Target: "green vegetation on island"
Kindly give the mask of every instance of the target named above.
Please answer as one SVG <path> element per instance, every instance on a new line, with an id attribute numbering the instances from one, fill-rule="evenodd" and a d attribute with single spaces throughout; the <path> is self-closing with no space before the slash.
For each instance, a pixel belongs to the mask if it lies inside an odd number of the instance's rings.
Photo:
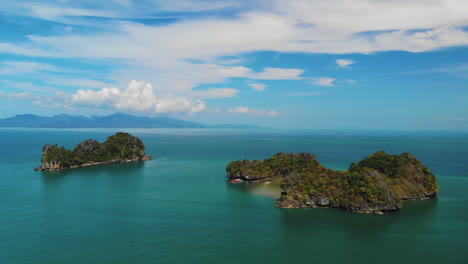
<path id="1" fill-rule="evenodd" d="M 114 135 L 109 137 L 105 142 L 101 143 L 95 140 L 89 139 L 77 145 L 73 150 L 69 150 L 64 147 L 59 147 L 56 145 L 45 145 L 43 149 L 42 165 L 35 170 L 53 171 L 101 164 L 148 160 L 152 157 L 145 154 L 145 147 L 143 143 L 140 139 L 127 133 L 119 132 Z"/>
<path id="2" fill-rule="evenodd" d="M 416 158 L 407 152 L 400 155 L 390 155 L 380 151 L 362 160 L 358 164 L 353 163 L 347 171 L 336 171 L 323 167 L 315 156 L 307 153 L 293 154 L 279 153 L 274 156 L 263 161 L 250 161 L 246 160 L 231 162 L 226 169 L 231 179 L 241 179 L 249 181 L 272 178 L 282 178 L 281 187 L 283 191 L 276 205 L 281 208 L 326 207 L 341 208 L 352 212 L 381 214 L 385 212 L 401 209 L 403 200 L 420 200 L 435 197 L 438 192 L 438 184 L 434 175 Z"/>

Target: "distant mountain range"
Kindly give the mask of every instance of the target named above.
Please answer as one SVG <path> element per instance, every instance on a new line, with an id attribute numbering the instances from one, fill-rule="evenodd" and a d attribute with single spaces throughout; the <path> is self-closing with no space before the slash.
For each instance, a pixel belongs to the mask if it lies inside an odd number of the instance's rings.
<path id="1" fill-rule="evenodd" d="M 0 127 L 19 127 L 42 128 L 235 128 L 239 129 L 256 128 L 263 128 L 258 126 L 248 125 L 232 125 L 228 124 L 218 125 L 209 125 L 166 117 L 150 117 L 136 116 L 118 113 L 107 116 L 94 116 L 90 117 L 80 116 L 75 116 L 63 114 L 50 117 L 41 116 L 29 114 L 15 116 L 10 118 L 0 119 Z"/>

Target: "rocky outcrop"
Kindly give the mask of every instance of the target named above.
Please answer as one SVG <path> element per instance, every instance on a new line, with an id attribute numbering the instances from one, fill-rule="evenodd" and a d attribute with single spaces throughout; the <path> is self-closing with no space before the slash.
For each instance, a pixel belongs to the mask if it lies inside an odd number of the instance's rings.
<path id="1" fill-rule="evenodd" d="M 315 155 L 308 153 L 301 153 L 297 154 L 291 153 L 279 153 L 274 156 L 263 161 L 256 160 L 252 161 L 247 160 L 231 162 L 226 168 L 229 178 L 234 179 L 240 179 L 248 181 L 270 178 L 274 178 L 283 177 L 295 171 L 305 170 L 309 170 L 321 165 L 315 156 Z"/>
<path id="2" fill-rule="evenodd" d="M 76 146 L 74 150 L 69 150 L 63 147 L 58 147 L 57 144 L 44 146 L 41 160 L 42 164 L 34 170 L 43 171 L 53 171 L 77 168 L 104 164 L 141 161 L 149 160 L 153 157 L 146 155 L 145 146 L 141 140 L 127 133 L 118 132 L 114 135 L 109 137 L 105 142 L 101 143 L 91 139 L 82 142 Z"/>
<path id="3" fill-rule="evenodd" d="M 438 184 L 434 175 L 417 159 L 409 153 L 404 153 L 400 155 L 389 155 L 382 151 L 374 154 L 364 159 L 357 164 L 353 163 L 347 171 L 335 171 L 322 166 L 314 155 L 305 153 L 295 154 L 279 153 L 271 158 L 261 161 L 240 161 L 232 162 L 226 167 L 229 178 L 239 178 L 245 180 L 275 178 L 282 178 L 281 187 L 283 191 L 275 206 L 282 208 L 314 208 L 321 207 L 340 208 L 351 212 L 360 213 L 382 214 L 386 212 L 398 210 L 402 207 L 402 202 L 406 200 L 421 200 L 436 197 L 438 192 Z"/>

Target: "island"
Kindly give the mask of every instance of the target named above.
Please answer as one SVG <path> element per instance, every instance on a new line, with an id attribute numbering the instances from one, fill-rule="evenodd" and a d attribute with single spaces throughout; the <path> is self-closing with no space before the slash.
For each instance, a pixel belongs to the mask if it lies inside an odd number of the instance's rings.
<path id="1" fill-rule="evenodd" d="M 284 153 L 279 153 L 272 157 L 261 161 L 257 160 L 251 161 L 247 160 L 231 162 L 226 168 L 229 179 L 239 179 L 245 181 L 262 181 L 280 178 L 282 193 L 275 206 L 281 208 L 313 208 L 322 207 L 339 208 L 356 213 L 383 214 L 387 212 L 399 210 L 402 206 L 402 202 L 408 200 L 421 200 L 433 198 L 437 196 L 439 189 L 437 180 L 434 174 L 416 158 L 409 153 L 404 153 L 400 155 L 389 155 L 382 150 L 365 158 L 356 164 L 354 163 L 345 171 L 332 170 L 321 165 L 315 155 L 307 153 L 292 154 Z"/>
<path id="2" fill-rule="evenodd" d="M 105 142 L 101 143 L 95 140 L 90 139 L 80 143 L 73 150 L 69 150 L 64 147 L 58 147 L 57 144 L 53 145 L 45 145 L 43 148 L 43 155 L 41 160 L 42 164 L 34 170 L 41 171 L 56 171 L 84 167 L 104 164 L 141 161 L 150 160 L 152 157 L 146 154 L 145 146 L 140 139 L 127 133 L 119 132 L 114 135 L 109 136 Z"/>

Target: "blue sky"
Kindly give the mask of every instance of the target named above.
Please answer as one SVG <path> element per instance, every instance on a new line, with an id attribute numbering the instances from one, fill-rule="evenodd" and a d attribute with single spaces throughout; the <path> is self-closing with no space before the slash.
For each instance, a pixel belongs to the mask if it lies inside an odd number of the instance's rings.
<path id="1" fill-rule="evenodd" d="M 162 115 L 211 124 L 225 123 L 238 124 L 246 123 L 280 128 L 441 129 L 468 130 L 468 2 L 464 0 L 440 0 L 384 1 L 380 0 L 330 1 L 309 0 L 285 1 L 281 0 L 225 1 L 206 0 L 196 1 L 121 0 L 101 1 L 48 0 L 44 1 L 1 1 L 0 6 L 0 118 L 29 113 L 49 116 L 64 113 L 79 115 L 104 115 L 118 112 L 148 116 Z"/>

